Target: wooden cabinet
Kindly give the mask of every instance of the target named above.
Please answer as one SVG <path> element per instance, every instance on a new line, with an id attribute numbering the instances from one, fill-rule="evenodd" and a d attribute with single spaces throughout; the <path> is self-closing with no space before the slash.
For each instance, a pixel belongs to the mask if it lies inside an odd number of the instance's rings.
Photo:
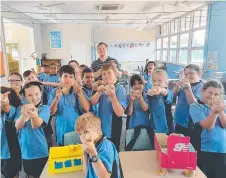
<path id="1" fill-rule="evenodd" d="M 61 66 L 61 59 L 42 59 L 41 61 L 42 65 L 47 65 L 48 66 L 53 63 L 56 63 L 58 67 L 57 66 L 58 73 Z M 48 74 L 49 73 L 48 68 L 45 68 L 45 72 Z"/>

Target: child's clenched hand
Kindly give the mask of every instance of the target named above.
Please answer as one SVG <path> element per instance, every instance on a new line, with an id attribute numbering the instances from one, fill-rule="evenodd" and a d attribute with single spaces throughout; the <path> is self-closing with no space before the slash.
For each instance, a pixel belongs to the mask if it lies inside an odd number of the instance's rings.
<path id="1" fill-rule="evenodd" d="M 105 87 L 105 91 L 108 96 L 113 97 L 115 96 L 115 86 L 112 84 L 107 85 Z"/>

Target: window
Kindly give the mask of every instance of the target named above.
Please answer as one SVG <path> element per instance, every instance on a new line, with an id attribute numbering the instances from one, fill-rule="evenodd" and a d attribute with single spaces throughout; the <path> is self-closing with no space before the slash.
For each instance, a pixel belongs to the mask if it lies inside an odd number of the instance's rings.
<path id="1" fill-rule="evenodd" d="M 180 27 L 181 31 L 185 31 L 185 18 L 181 18 L 181 29 Z"/>
<path id="2" fill-rule="evenodd" d="M 191 62 L 199 65 L 202 65 L 204 60 L 203 57 L 204 59 L 204 50 L 192 50 Z"/>
<path id="3" fill-rule="evenodd" d="M 168 37 L 164 38 L 163 39 L 163 48 L 168 48 Z"/>
<path id="4" fill-rule="evenodd" d="M 174 34 L 175 32 L 175 23 L 173 22 L 171 22 L 171 34 Z"/>
<path id="5" fill-rule="evenodd" d="M 186 34 L 184 34 L 180 35 L 180 47 L 183 48 L 184 47 L 188 47 L 189 35 L 187 32 Z"/>
<path id="6" fill-rule="evenodd" d="M 161 49 L 161 38 L 159 39 L 157 39 L 157 49 Z"/>
<path id="7" fill-rule="evenodd" d="M 167 51 L 165 50 L 163 51 L 163 55 L 162 59 L 163 61 L 167 61 Z"/>
<path id="8" fill-rule="evenodd" d="M 160 61 L 161 59 L 161 51 L 159 50 L 157 50 L 157 60 Z"/>
<path id="9" fill-rule="evenodd" d="M 172 62 L 176 62 L 176 58 L 177 60 L 176 56 L 176 52 L 178 51 L 175 50 L 171 50 L 170 53 L 170 61 Z"/>
<path id="10" fill-rule="evenodd" d="M 205 30 L 200 30 L 198 31 L 194 31 L 193 36 L 192 43 L 192 47 L 203 47 L 205 43 Z"/>
<path id="11" fill-rule="evenodd" d="M 175 33 L 179 32 L 178 31 L 178 27 L 179 21 L 177 20 L 175 20 Z"/>
<path id="12" fill-rule="evenodd" d="M 200 18 L 201 12 L 199 11 L 195 11 L 194 14 L 194 24 L 193 28 L 196 28 L 200 26 Z"/>
<path id="13" fill-rule="evenodd" d="M 186 64 L 187 66 L 188 54 L 188 50 L 180 50 L 179 55 L 179 62 L 183 64 Z"/>
<path id="14" fill-rule="evenodd" d="M 201 22 L 200 26 L 205 26 L 207 22 L 207 18 L 208 14 L 207 7 L 206 9 L 204 8 L 201 12 Z"/>
<path id="15" fill-rule="evenodd" d="M 189 30 L 190 29 L 191 15 L 188 15 L 186 18 L 186 30 Z"/>
<path id="16" fill-rule="evenodd" d="M 170 43 L 170 48 L 176 48 L 177 46 L 177 36 L 175 35 L 176 36 L 171 36 Z"/>

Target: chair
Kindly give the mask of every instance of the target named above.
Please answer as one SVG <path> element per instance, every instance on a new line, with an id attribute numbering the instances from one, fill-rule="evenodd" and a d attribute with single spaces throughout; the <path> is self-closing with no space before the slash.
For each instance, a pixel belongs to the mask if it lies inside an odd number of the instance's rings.
<path id="1" fill-rule="evenodd" d="M 64 145 L 67 146 L 73 144 L 80 144 L 81 142 L 79 136 L 76 132 L 73 131 L 65 134 L 64 135 Z"/>
<path id="2" fill-rule="evenodd" d="M 147 150 L 153 150 L 153 146 L 151 142 L 148 134 L 146 130 L 147 129 L 141 129 L 141 132 L 136 141 L 136 142 L 133 147 L 132 151 Z M 126 130 L 126 144 L 127 146 L 129 142 L 133 139 L 134 135 L 134 129 L 128 129 L 130 130 Z"/>

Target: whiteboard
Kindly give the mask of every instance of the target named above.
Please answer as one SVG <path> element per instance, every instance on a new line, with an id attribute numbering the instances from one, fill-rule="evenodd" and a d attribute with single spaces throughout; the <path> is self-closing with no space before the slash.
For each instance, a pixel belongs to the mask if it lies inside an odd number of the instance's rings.
<path id="1" fill-rule="evenodd" d="M 151 59 L 153 60 L 154 59 L 155 47 L 155 42 L 153 41 L 149 41 L 151 42 L 131 42 L 113 43 L 107 43 L 108 45 L 108 55 L 113 58 L 117 59 L 119 63 L 132 62 L 145 61 L 147 58 L 151 60 Z M 98 57 L 98 53 L 96 53 L 96 60 Z M 95 43 L 96 47 L 100 43 Z"/>

